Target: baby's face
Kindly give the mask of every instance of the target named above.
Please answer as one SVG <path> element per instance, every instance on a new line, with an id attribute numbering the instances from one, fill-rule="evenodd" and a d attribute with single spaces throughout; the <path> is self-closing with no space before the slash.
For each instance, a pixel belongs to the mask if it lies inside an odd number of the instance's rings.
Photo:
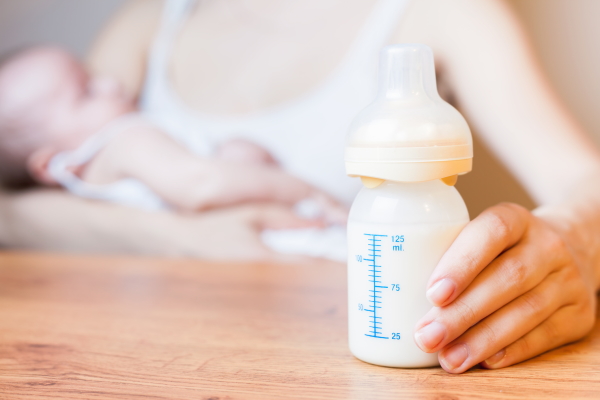
<path id="1" fill-rule="evenodd" d="M 58 151 L 75 148 L 96 131 L 115 118 L 133 110 L 135 105 L 114 80 L 91 78 L 79 62 L 68 53 L 56 48 L 38 48 L 26 52 L 11 61 L 0 71 L 1 115 L 10 115 L 23 119 L 23 123 L 29 125 L 35 140 L 41 146 L 51 146 Z"/>

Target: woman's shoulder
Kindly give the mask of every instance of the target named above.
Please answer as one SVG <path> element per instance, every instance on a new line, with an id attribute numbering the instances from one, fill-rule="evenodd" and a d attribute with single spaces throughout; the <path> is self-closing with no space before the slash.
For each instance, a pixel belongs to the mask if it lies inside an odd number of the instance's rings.
<path id="1" fill-rule="evenodd" d="M 160 16 L 166 0 L 127 0 L 114 15 L 112 19 L 113 22 L 124 19 L 130 22 L 137 23 L 135 22 L 147 23 L 149 17 L 155 19 Z"/>
<path id="2" fill-rule="evenodd" d="M 514 14 L 507 0 L 412 0 L 404 17 L 394 35 L 394 42 L 417 42 L 427 44 L 434 49 L 434 53 L 442 55 L 448 53 L 448 49 L 462 43 L 465 35 L 479 34 L 484 35 L 505 30 L 503 25 L 510 24 L 514 21 Z"/>
<path id="3" fill-rule="evenodd" d="M 145 73 L 146 59 L 149 50 L 159 26 L 165 0 L 128 0 L 108 22 L 97 37 L 92 47 L 87 59 L 89 67 L 94 74 L 114 76 L 133 94 L 138 94 L 141 88 Z"/>
<path id="4" fill-rule="evenodd" d="M 128 0 L 109 20 L 98 37 L 96 44 L 107 38 L 111 38 L 116 37 L 122 41 L 127 41 L 137 37 L 147 36 L 154 33 L 159 23 L 163 9 L 166 0 Z M 127 34 L 126 36 L 121 34 Z"/>

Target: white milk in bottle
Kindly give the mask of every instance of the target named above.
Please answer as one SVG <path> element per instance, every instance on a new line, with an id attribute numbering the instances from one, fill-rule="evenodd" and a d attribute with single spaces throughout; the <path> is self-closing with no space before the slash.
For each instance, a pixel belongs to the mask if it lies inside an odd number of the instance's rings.
<path id="1" fill-rule="evenodd" d="M 425 296 L 428 279 L 442 256 L 469 220 L 468 211 L 454 184 L 458 176 L 472 169 L 472 140 L 469 128 L 459 112 L 439 97 L 436 86 L 433 54 L 427 46 L 416 44 L 387 46 L 381 53 L 379 93 L 374 102 L 356 117 L 349 132 L 345 157 L 347 174 L 361 178 L 365 186 L 357 196 L 352 206 L 348 222 L 348 252 L 349 348 L 357 358 L 370 363 L 392 367 L 425 367 L 439 365 L 437 355 L 422 352 L 414 341 L 413 334 L 416 323 L 432 307 Z"/>

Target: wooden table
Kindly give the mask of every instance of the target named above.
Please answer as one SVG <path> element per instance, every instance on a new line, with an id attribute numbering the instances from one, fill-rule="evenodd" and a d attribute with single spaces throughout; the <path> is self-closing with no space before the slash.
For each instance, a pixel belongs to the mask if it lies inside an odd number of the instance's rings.
<path id="1" fill-rule="evenodd" d="M 205 262 L 11 253 L 0 253 L 0 399 L 293 399 L 515 399 L 519 398 L 560 399 L 600 399 L 600 325 L 583 341 L 557 350 L 516 366 L 496 371 L 474 369 L 462 375 L 451 375 L 438 368 L 415 370 L 384 368 L 367 364 L 353 358 L 347 348 L 345 267 L 337 264 L 319 263 L 298 266 L 282 265 L 215 264 Z"/>

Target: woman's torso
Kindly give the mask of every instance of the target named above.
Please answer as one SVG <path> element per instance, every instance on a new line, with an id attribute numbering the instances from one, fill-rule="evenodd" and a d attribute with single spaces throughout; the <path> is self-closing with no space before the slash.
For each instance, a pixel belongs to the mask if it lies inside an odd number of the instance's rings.
<path id="1" fill-rule="evenodd" d="M 147 77 L 142 98 L 142 109 L 151 115 L 167 131 L 193 151 L 201 155 L 208 155 L 215 146 L 230 138 L 245 138 L 269 150 L 287 171 L 347 202 L 351 201 L 359 186 L 358 182 L 345 176 L 343 156 L 345 133 L 353 117 L 372 100 L 375 94 L 377 56 L 381 47 L 389 42 L 408 5 L 409 0 L 351 1 L 342 10 L 337 2 L 322 2 L 319 10 L 306 14 L 308 8 L 288 9 L 269 14 L 242 8 L 242 3 L 230 8 L 227 2 L 198 2 L 191 0 L 167 0 L 160 29 L 150 55 Z"/>

